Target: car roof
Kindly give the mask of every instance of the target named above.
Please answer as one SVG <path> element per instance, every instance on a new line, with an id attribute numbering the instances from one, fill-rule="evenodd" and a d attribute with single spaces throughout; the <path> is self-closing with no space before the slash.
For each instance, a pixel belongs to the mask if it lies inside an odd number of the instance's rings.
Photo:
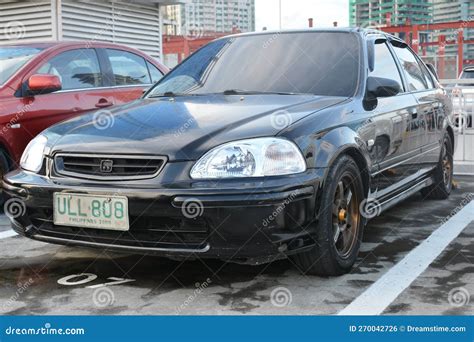
<path id="1" fill-rule="evenodd" d="M 356 28 L 342 27 L 329 27 L 327 28 L 309 28 L 303 29 L 281 30 L 276 30 L 256 32 L 252 32 L 233 34 L 217 38 L 216 40 L 241 37 L 256 36 L 264 35 L 275 36 L 282 34 L 312 33 L 322 32 L 329 33 L 339 33 L 343 32 L 348 33 L 354 33 L 366 38 L 372 35 L 384 36 L 390 39 L 402 42 L 401 39 L 388 33 L 376 29 L 355 27 Z"/>
<path id="2" fill-rule="evenodd" d="M 372 34 L 379 34 L 388 36 L 390 34 L 374 29 L 369 29 L 357 27 L 353 28 L 345 27 L 330 27 L 326 28 L 310 28 L 302 29 L 280 30 L 272 30 L 256 32 L 250 32 L 234 34 L 225 36 L 220 38 L 234 37 L 249 36 L 266 35 L 270 35 L 290 33 L 304 33 L 327 32 L 332 32 L 336 33 L 340 32 L 353 33 L 358 33 L 363 35 Z"/>
<path id="3" fill-rule="evenodd" d="M 463 71 L 470 72 L 474 72 L 474 66 L 467 66 L 469 67 L 465 67 L 463 70 Z"/>
<path id="4" fill-rule="evenodd" d="M 5 47 L 26 47 L 46 49 L 53 48 L 73 47 L 80 46 L 84 47 L 86 44 L 88 48 L 93 47 L 111 47 L 120 48 L 126 50 L 136 50 L 136 49 L 119 44 L 107 42 L 95 41 L 47 41 L 45 42 L 16 43 L 8 44 L 0 46 L 0 48 Z"/>

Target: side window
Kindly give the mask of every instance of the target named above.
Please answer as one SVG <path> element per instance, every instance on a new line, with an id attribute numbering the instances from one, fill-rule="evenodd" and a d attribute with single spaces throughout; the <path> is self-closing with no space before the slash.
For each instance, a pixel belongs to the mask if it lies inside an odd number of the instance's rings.
<path id="1" fill-rule="evenodd" d="M 107 54 L 111 64 L 116 86 L 130 85 L 151 84 L 151 81 L 145 59 L 132 53 L 126 51 L 111 49 L 107 49 Z"/>
<path id="2" fill-rule="evenodd" d="M 428 89 L 429 87 L 422 68 L 418 62 L 415 56 L 408 48 L 404 47 L 400 47 L 394 46 L 394 49 L 399 59 L 407 79 L 409 91 L 420 91 Z"/>
<path id="3" fill-rule="evenodd" d="M 160 80 L 163 76 L 162 72 L 156 67 L 151 63 L 147 61 L 147 65 L 150 73 L 152 83 L 154 84 Z"/>
<path id="4" fill-rule="evenodd" d="M 46 74 L 52 74 L 58 76 L 62 83 L 62 89 L 65 90 L 84 89 L 98 87 L 102 86 L 102 76 L 99 65 L 98 58 L 94 49 L 77 49 L 64 52 L 54 57 L 41 66 L 37 71 L 37 73 Z"/>
<path id="5" fill-rule="evenodd" d="M 393 57 L 388 47 L 385 42 L 375 44 L 374 53 L 374 70 L 370 74 L 370 76 L 386 78 L 394 80 L 398 82 L 400 86 L 400 89 L 403 89 L 403 84 L 399 70 Z"/>
<path id="6" fill-rule="evenodd" d="M 421 61 L 418 62 L 423 65 L 421 65 L 423 73 L 423 74 L 429 89 L 431 89 L 435 88 L 435 87 L 434 83 L 427 66 Z"/>

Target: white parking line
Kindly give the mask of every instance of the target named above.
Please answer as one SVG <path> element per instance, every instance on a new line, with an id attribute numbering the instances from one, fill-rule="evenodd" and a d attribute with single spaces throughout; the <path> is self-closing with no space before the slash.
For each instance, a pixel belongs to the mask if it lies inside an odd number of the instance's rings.
<path id="1" fill-rule="evenodd" d="M 6 231 L 0 232 L 0 239 L 4 239 L 12 237 L 19 235 L 18 234 L 12 230 L 10 230 Z"/>
<path id="2" fill-rule="evenodd" d="M 474 201 L 472 201 L 462 209 L 434 232 L 418 246 L 409 253 L 398 263 L 372 285 L 363 293 L 337 315 L 379 315 L 414 281 L 419 277 L 422 273 L 474 219 Z"/>

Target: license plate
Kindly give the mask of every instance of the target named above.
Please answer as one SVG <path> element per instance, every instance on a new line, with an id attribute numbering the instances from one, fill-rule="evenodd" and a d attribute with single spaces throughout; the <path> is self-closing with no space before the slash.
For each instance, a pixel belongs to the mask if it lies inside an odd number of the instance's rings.
<path id="1" fill-rule="evenodd" d="M 129 231 L 128 200 L 126 197 L 116 196 L 101 196 L 76 194 L 54 193 L 53 213 L 55 225 L 102 229 L 106 230 Z"/>

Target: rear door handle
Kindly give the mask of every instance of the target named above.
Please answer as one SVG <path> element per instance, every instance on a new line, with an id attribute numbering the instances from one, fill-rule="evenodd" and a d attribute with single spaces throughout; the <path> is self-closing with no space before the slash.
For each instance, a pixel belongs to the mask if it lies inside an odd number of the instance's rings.
<path id="1" fill-rule="evenodd" d="M 106 99 L 100 99 L 98 103 L 94 106 L 98 108 L 103 108 L 113 106 L 114 104 L 113 102 L 109 101 Z"/>

